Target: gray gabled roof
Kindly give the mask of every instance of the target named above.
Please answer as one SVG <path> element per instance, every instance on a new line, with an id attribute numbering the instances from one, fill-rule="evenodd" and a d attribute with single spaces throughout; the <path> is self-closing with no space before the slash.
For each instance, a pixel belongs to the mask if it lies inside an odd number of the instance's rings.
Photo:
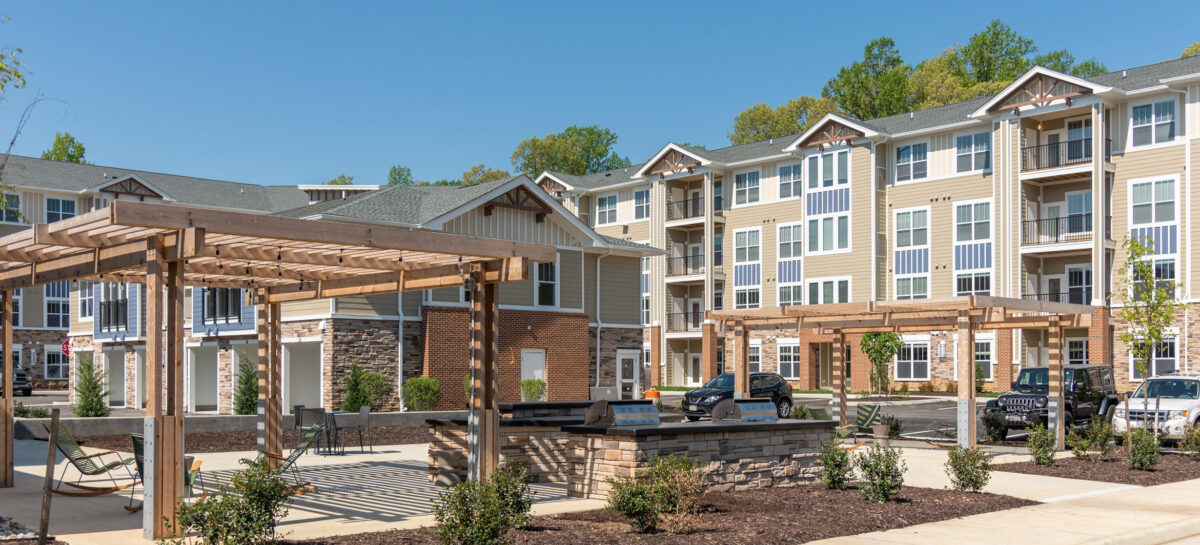
<path id="1" fill-rule="evenodd" d="M 9 186 L 78 193 L 132 175 L 163 192 L 176 203 L 218 208 L 270 212 L 296 207 L 308 202 L 308 195 L 295 186 L 265 186 L 105 166 L 70 163 L 16 155 L 11 155 L 3 173 L 3 182 Z"/>
<path id="2" fill-rule="evenodd" d="M 1111 72 L 1085 79 L 1091 82 L 1128 92 L 1160 85 L 1160 80 L 1195 74 L 1200 74 L 1200 56 L 1194 56 L 1186 58 L 1170 60 L 1144 66 Z"/>
<path id="3" fill-rule="evenodd" d="M 626 167 L 585 175 L 574 175 L 551 171 L 547 173 L 567 184 L 573 189 L 586 190 L 608 186 L 629 181 L 632 177 L 645 163 L 640 163 Z"/>

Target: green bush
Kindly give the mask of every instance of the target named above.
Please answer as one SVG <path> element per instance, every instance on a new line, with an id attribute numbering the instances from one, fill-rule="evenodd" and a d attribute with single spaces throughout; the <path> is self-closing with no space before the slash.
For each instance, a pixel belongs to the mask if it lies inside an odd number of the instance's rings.
<path id="1" fill-rule="evenodd" d="M 859 487 L 863 497 L 869 501 L 880 503 L 884 503 L 898 495 L 902 489 L 904 472 L 908 469 L 901 456 L 901 451 L 897 448 L 884 446 L 877 444 L 868 445 L 866 452 L 856 455 L 855 464 L 861 478 Z"/>
<path id="2" fill-rule="evenodd" d="M 696 512 L 699 506 L 699 499 L 707 488 L 707 483 L 699 469 L 699 463 L 690 460 L 684 455 L 672 455 L 664 457 L 653 457 L 649 460 L 645 471 L 630 478 L 607 479 L 612 486 L 607 507 L 624 515 L 636 531 L 644 533 L 657 532 L 662 525 L 671 534 L 687 533 L 694 529 Z"/>
<path id="3" fill-rule="evenodd" d="M 1200 460 L 1200 423 L 1185 429 L 1183 436 L 1179 442 L 1179 450 L 1188 455 L 1194 460 Z"/>
<path id="4" fill-rule="evenodd" d="M 252 545 L 274 543 L 281 537 L 275 531 L 278 520 L 286 515 L 287 486 L 278 469 L 271 469 L 265 458 L 248 464 L 247 468 L 234 474 L 229 485 L 222 485 L 217 493 L 205 496 L 195 503 L 181 505 L 177 511 L 179 528 L 174 529 L 174 537 L 166 541 L 177 544 L 190 543 L 186 536 L 190 534 L 199 537 L 201 542 L 207 545 L 232 544 L 245 544 Z"/>
<path id="5" fill-rule="evenodd" d="M 22 402 L 17 401 L 13 409 L 14 417 L 21 418 L 47 418 L 51 417 L 51 413 L 49 410 L 39 407 L 26 407 Z"/>
<path id="6" fill-rule="evenodd" d="M 239 353 L 239 368 L 236 378 L 236 388 L 234 400 L 234 413 L 238 415 L 251 415 L 257 413 L 258 399 L 259 394 L 257 365 L 253 365 L 247 358 Z"/>
<path id="7" fill-rule="evenodd" d="M 948 460 L 945 465 L 946 473 L 950 478 L 953 489 L 961 491 L 980 492 L 990 479 L 990 474 L 994 467 L 991 463 L 986 452 L 977 447 L 964 449 L 956 446 L 949 450 Z"/>
<path id="8" fill-rule="evenodd" d="M 945 391 L 951 393 L 956 393 L 958 390 L 958 384 L 955 382 L 948 382 L 945 387 Z"/>
<path id="9" fill-rule="evenodd" d="M 820 468 L 820 481 L 828 489 L 845 490 L 848 482 L 853 478 L 853 470 L 849 453 L 847 450 L 839 448 L 836 442 L 822 441 L 816 462 Z"/>
<path id="10" fill-rule="evenodd" d="M 530 489 L 531 478 L 525 465 L 513 460 L 507 460 L 491 475 L 490 480 L 500 498 L 507 517 L 515 529 L 527 526 L 531 519 L 530 513 L 533 494 Z"/>
<path id="11" fill-rule="evenodd" d="M 1126 439 L 1129 444 L 1129 451 L 1128 466 L 1132 469 L 1147 471 L 1157 464 L 1160 458 L 1160 440 L 1155 434 L 1148 430 L 1135 427 L 1128 435 Z"/>
<path id="12" fill-rule="evenodd" d="M 520 387 L 522 400 L 529 402 L 544 401 L 546 393 L 546 381 L 539 379 L 525 379 L 520 381 Z"/>
<path id="13" fill-rule="evenodd" d="M 903 432 L 903 424 L 900 418 L 893 415 L 885 415 L 880 420 L 881 424 L 887 425 L 889 429 L 888 433 L 889 437 L 900 437 Z"/>
<path id="14" fill-rule="evenodd" d="M 984 391 L 985 379 L 982 365 L 976 362 L 975 369 L 974 384 L 975 392 L 979 393 Z"/>
<path id="15" fill-rule="evenodd" d="M 403 382 L 402 389 L 402 395 L 403 403 L 410 409 L 416 411 L 430 411 L 435 407 L 440 399 L 440 384 L 438 380 L 430 377 L 414 377 Z"/>
<path id="16" fill-rule="evenodd" d="M 1027 447 L 1033 456 L 1036 465 L 1051 466 L 1055 465 L 1054 454 L 1056 450 L 1056 439 L 1054 433 L 1041 424 L 1030 427 L 1026 427 L 1027 436 Z"/>
<path id="17" fill-rule="evenodd" d="M 479 481 L 469 480 L 459 483 L 433 500 L 435 520 L 437 524 L 436 532 L 443 544 L 476 545 L 487 545 L 512 542 L 512 530 L 527 525 L 530 520 L 531 493 L 529 487 L 530 479 L 526 466 L 511 460 L 503 464 L 486 479 Z"/>
<path id="18" fill-rule="evenodd" d="M 1113 425 L 1101 416 L 1093 416 L 1089 425 L 1082 433 L 1078 433 L 1076 429 L 1072 429 L 1066 438 L 1066 444 L 1077 458 L 1086 461 L 1095 461 L 1109 458 L 1114 450 L 1115 431 Z"/>
<path id="19" fill-rule="evenodd" d="M 75 393 L 76 400 L 72 409 L 75 416 L 80 417 L 100 417 L 109 416 L 110 410 L 104 398 L 110 393 L 105 390 L 102 372 L 94 366 L 92 355 L 80 353 L 76 382 Z"/>
<path id="20" fill-rule="evenodd" d="M 388 393 L 389 388 L 385 378 L 381 374 L 365 371 L 356 361 L 352 361 L 345 385 L 346 392 L 340 405 L 342 411 L 356 412 L 363 406 L 368 406 L 377 411 L 382 409 Z"/>
<path id="21" fill-rule="evenodd" d="M 812 420 L 814 417 L 812 410 L 808 407 L 802 404 L 795 404 L 792 408 L 790 415 L 789 415 L 791 419 L 806 420 Z"/>
<path id="22" fill-rule="evenodd" d="M 1006 419 L 1002 414 L 995 412 L 985 413 L 982 418 L 985 436 L 992 441 L 1002 441 L 1006 438 L 1007 430 Z"/>

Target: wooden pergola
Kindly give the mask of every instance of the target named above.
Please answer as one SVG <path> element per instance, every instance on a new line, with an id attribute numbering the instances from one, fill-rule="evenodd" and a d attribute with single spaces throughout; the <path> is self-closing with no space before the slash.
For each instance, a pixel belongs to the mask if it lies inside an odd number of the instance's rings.
<path id="1" fill-rule="evenodd" d="M 497 465 L 497 283 L 527 279 L 531 262 L 553 262 L 557 254 L 553 246 L 387 226 L 291 218 L 181 206 L 116 200 L 106 208 L 0 238 L 0 324 L 5 348 L 12 347 L 12 291 L 64 280 L 145 284 L 147 397 L 145 420 L 146 446 L 144 532 L 147 538 L 165 537 L 183 495 L 184 416 L 183 403 L 184 286 L 244 289 L 257 310 L 259 397 L 259 449 L 280 453 L 283 445 L 281 383 L 280 304 L 292 301 L 464 286 L 470 295 L 473 345 L 470 474 L 487 476 Z M 12 380 L 5 380 L 0 433 L 0 486 L 13 487 L 13 419 Z M 12 351 L 5 349 L 4 376 L 12 377 Z"/>
<path id="2" fill-rule="evenodd" d="M 1059 448 L 1063 445 L 1062 409 L 1064 352 L 1063 347 L 1064 328 L 1091 328 L 1093 307 L 1086 305 L 973 295 L 952 298 L 807 305 L 724 311 L 708 311 L 708 318 L 725 325 L 733 340 L 733 372 L 735 376 L 735 397 L 749 394 L 748 371 L 749 329 L 762 325 L 779 328 L 795 327 L 797 331 L 808 329 L 832 339 L 832 381 L 836 401 L 833 405 L 834 418 L 842 425 L 847 424 L 847 402 L 845 382 L 845 348 L 847 335 L 881 332 L 912 333 L 936 331 L 956 331 L 958 347 L 957 375 L 958 385 L 957 442 L 968 447 L 976 445 L 974 365 L 973 355 L 975 332 L 988 330 L 1045 329 L 1049 332 L 1050 367 L 1048 419 L 1057 436 Z"/>

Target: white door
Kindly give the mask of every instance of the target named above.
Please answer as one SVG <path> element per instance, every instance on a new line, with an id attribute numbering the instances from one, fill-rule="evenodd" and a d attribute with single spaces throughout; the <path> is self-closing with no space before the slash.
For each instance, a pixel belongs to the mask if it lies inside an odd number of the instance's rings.
<path id="1" fill-rule="evenodd" d="M 122 348 L 118 350 L 104 350 L 105 386 L 109 393 L 108 406 L 119 407 L 124 407 L 126 403 L 125 395 L 126 391 L 125 384 L 125 352 Z"/>
<path id="2" fill-rule="evenodd" d="M 636 399 L 639 394 L 637 386 L 639 382 L 640 360 L 641 352 L 636 350 L 619 350 L 617 353 L 617 380 L 619 392 L 619 399 Z"/>
<path id="3" fill-rule="evenodd" d="M 545 380 L 546 353 L 544 349 L 523 349 L 521 352 L 521 380 L 536 379 Z"/>

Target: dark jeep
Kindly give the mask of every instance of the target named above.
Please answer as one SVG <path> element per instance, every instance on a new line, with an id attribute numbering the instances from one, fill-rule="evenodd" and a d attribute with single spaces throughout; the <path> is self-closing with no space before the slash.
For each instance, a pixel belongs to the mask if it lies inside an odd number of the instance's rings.
<path id="1" fill-rule="evenodd" d="M 1112 366 L 1078 364 L 1064 366 L 1063 377 L 1064 389 L 1063 412 L 1067 430 L 1076 423 L 1089 423 L 1093 415 L 1099 415 L 1111 422 L 1118 400 Z M 1045 367 L 1023 368 L 1013 386 L 1014 390 L 987 402 L 985 413 L 997 413 L 1002 415 L 1006 422 L 1005 437 L 1009 429 L 1021 429 L 1038 424 L 1047 425 L 1047 414 L 1049 375 L 1049 368 Z"/>

